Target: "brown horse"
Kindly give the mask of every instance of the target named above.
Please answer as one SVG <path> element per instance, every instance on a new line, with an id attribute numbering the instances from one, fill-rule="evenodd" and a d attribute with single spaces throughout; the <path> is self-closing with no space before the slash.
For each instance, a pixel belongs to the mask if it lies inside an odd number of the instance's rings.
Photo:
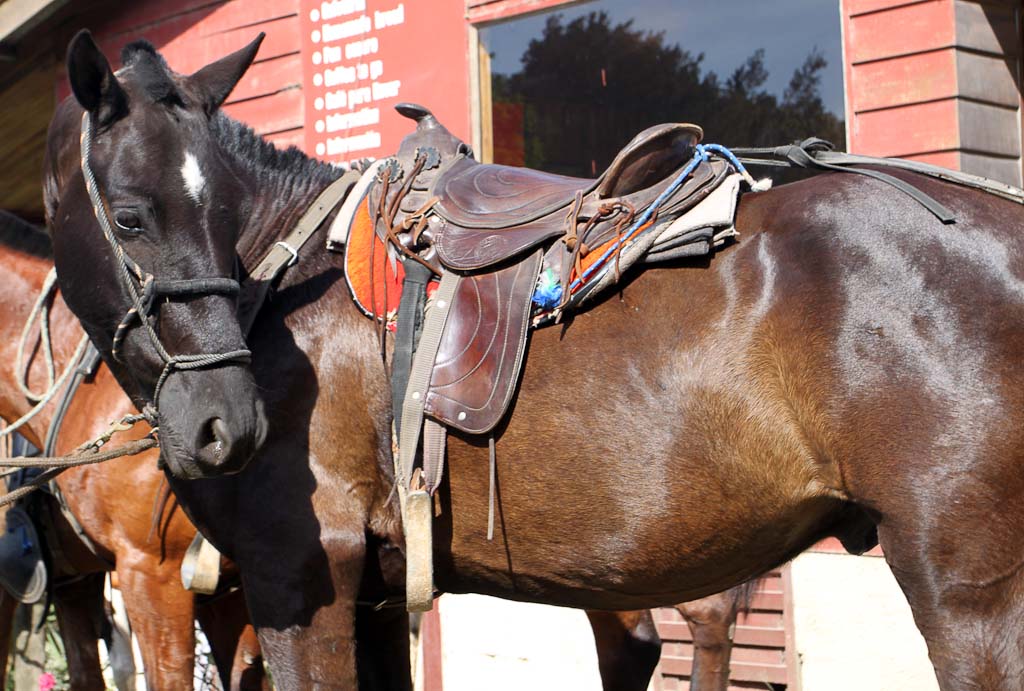
<path id="1" fill-rule="evenodd" d="M 632 274 L 611 294 L 563 326 L 534 332 L 514 411 L 498 436 L 496 538 L 488 541 L 488 443 L 472 436 L 449 435 L 447 479 L 438 491 L 434 535 L 435 586 L 580 608 L 629 609 L 690 600 L 732 586 L 785 561 L 828 534 L 862 542 L 875 530 L 924 636 L 942 689 L 1016 689 L 1024 683 L 1022 548 L 1016 534 L 1024 517 L 1024 214 L 1018 205 L 985 193 L 909 173 L 898 174 L 954 211 L 957 223 L 945 226 L 901 191 L 859 175 L 828 175 L 741 198 L 736 220 L 742 239 L 711 259 Z M 229 353 L 244 347 L 231 294 L 166 295 L 144 318 L 159 334 L 123 319 L 130 306 L 119 248 L 160 281 L 225 278 L 261 259 L 337 172 L 291 154 L 278 154 L 216 110 L 255 55 L 255 44 L 190 76 L 173 75 L 150 48 L 131 46 L 117 77 L 87 35 L 71 43 L 68 69 L 76 100 L 59 106 L 49 133 L 45 196 L 63 295 L 134 400 L 159 408 L 163 459 L 186 477 L 247 468 L 233 477 L 173 485 L 193 519 L 239 562 L 253 619 L 278 683 L 284 688 L 355 686 L 357 598 L 400 588 L 401 525 L 392 490 L 390 401 L 373 324 L 363 318 L 340 284 L 339 257 L 311 250 L 289 271 L 250 332 L 251 366 L 237 359 L 168 374 L 153 340 L 176 355 Z M 83 106 L 93 127 L 91 165 L 118 236 L 109 245 L 94 217 L 80 171 L 79 132 Z M 118 355 L 112 353 L 115 329 L 126 323 Z M 257 398 L 269 413 L 264 429 Z M 381 645 L 383 657 L 402 652 Z"/>
<path id="2" fill-rule="evenodd" d="M 94 554 L 75 533 L 51 498 L 40 496 L 57 532 L 57 545 L 51 545 L 53 592 L 73 685 L 77 689 L 105 689 L 100 669 L 97 642 L 103 583 L 102 574 L 115 569 L 131 623 L 140 645 L 149 689 L 191 688 L 194 674 L 194 623 L 197 613 L 207 633 L 225 684 L 235 688 L 261 688 L 263 673 L 260 652 L 239 592 L 196 607 L 194 595 L 181 587 L 179 572 L 182 559 L 196 529 L 171 501 L 159 501 L 167 486 L 156 466 L 155 452 L 138 458 L 120 458 L 111 463 L 69 469 L 56 481 L 69 507 L 95 548 Z M 30 226 L 0 225 L 0 261 L 6 269 L 0 275 L 0 349 L 4 362 L 12 363 L 21 331 L 52 265 L 46 237 Z M 84 382 L 69 408 L 57 444 L 56 453 L 64 453 L 104 431 L 111 420 L 121 417 L 131 406 L 105 367 L 101 367 L 93 381 Z M 50 322 L 56 369 L 64 369 L 82 335 L 79 326 L 58 295 L 53 301 Z M 18 388 L 13 366 L 0 367 L 0 417 L 11 423 L 32 408 Z M 20 431 L 40 449 L 56 405 L 52 403 Z M 37 334 L 32 345 L 28 384 L 37 391 L 46 387 L 45 368 Z M 0 614 L 0 629 L 8 632 L 13 609 L 5 607 Z"/>

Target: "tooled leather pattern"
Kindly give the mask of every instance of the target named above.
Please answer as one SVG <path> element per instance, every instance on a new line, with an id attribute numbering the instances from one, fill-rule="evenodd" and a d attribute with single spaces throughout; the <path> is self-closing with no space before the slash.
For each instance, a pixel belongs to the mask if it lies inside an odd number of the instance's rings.
<path id="1" fill-rule="evenodd" d="M 450 170 L 439 182 L 436 193 L 440 198 L 437 212 L 457 225 L 480 228 L 504 228 L 524 224 L 565 205 L 577 191 L 587 192 L 596 185 L 596 180 L 570 177 L 524 168 L 496 165 L 478 164 L 466 158 Z"/>
<path id="2" fill-rule="evenodd" d="M 463 277 L 455 294 L 435 362 L 425 401 L 425 413 L 440 422 L 468 433 L 479 434 L 492 430 L 503 417 L 516 386 L 529 328 L 533 292 L 540 269 L 542 254 L 539 250 L 524 260 L 497 271 Z"/>
<path id="3" fill-rule="evenodd" d="M 541 218 L 517 226 L 503 227 L 508 218 L 499 215 L 496 221 L 487 227 L 476 228 L 465 225 L 462 221 L 484 224 L 489 217 L 483 210 L 477 219 L 467 215 L 476 196 L 462 189 L 464 181 L 479 178 L 488 181 L 489 189 L 500 184 L 501 178 L 487 171 L 503 166 L 475 165 L 467 171 L 452 171 L 451 176 L 443 176 L 438 185 L 441 201 L 435 209 L 446 221 L 443 231 L 437 234 L 435 245 L 439 257 L 444 265 L 457 270 L 475 271 L 520 254 L 541 243 L 564 234 L 566 230 L 566 213 L 573 197 L 573 191 L 561 197 L 561 206 Z M 682 186 L 662 208 L 661 214 L 674 213 L 699 191 L 713 181 L 720 182 L 722 165 L 715 163 L 702 163 L 691 175 Z M 619 199 L 641 211 L 672 183 L 674 176 L 669 176 L 657 184 Z M 596 247 L 611 238 L 615 223 L 615 218 L 597 225 L 585 240 L 590 247 Z M 581 220 L 595 214 L 600 205 L 609 201 L 592 192 L 586 196 L 579 216 Z M 528 195 L 538 200 L 558 198 L 552 192 L 546 196 Z M 480 202 L 477 207 L 485 210 L 487 202 Z M 510 189 L 508 199 L 514 198 L 514 189 Z M 457 191 L 454 204 L 451 194 L 453 189 Z M 474 172 L 478 170 L 482 171 L 478 177 Z M 452 208 L 460 211 L 451 214 Z"/>

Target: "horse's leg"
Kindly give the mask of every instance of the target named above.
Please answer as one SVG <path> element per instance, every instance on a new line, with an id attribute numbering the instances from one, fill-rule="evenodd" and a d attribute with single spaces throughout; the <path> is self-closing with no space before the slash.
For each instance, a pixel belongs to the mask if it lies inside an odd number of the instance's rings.
<path id="1" fill-rule="evenodd" d="M 141 554 L 135 559 L 120 555 L 118 562 L 119 586 L 132 629 L 138 641 L 148 687 L 155 689 L 191 688 L 193 683 L 195 638 L 194 631 L 194 596 L 181 586 L 176 565 L 169 560 L 159 564 L 157 555 Z"/>
<path id="2" fill-rule="evenodd" d="M 284 691 L 339 689 L 352 690 L 358 688 L 356 668 L 355 605 L 363 569 L 365 545 L 364 523 L 338 521 L 335 525 L 352 526 L 352 531 L 335 530 L 324 542 L 301 549 L 295 544 L 288 560 L 271 551 L 260 551 L 277 541 L 254 542 L 246 546 L 253 552 L 238 555 L 236 560 L 241 570 L 246 601 L 265 657 L 269 663 L 275 688 Z M 247 568 L 246 564 L 258 564 L 259 568 Z"/>
<path id="3" fill-rule="evenodd" d="M 19 602 L 4 590 L 0 588 L 0 688 L 6 688 L 8 654 L 11 646 L 11 641 L 14 623 L 14 616 Z"/>
<path id="4" fill-rule="evenodd" d="M 375 611 L 369 607 L 359 607 L 356 614 L 357 650 L 357 666 L 360 691 L 409 691 L 412 687 L 412 676 L 410 670 L 410 635 L 409 616 L 404 607 L 394 607 Z"/>
<path id="5" fill-rule="evenodd" d="M 649 610 L 618 612 L 588 610 L 586 613 L 593 631 L 602 683 L 604 691 L 643 691 L 647 689 L 654 670 L 660 658 L 662 643 Z"/>
<path id="6" fill-rule="evenodd" d="M 256 634 L 250 622 L 242 591 L 237 590 L 204 602 L 199 600 L 196 609 L 197 617 L 210 645 L 222 684 L 232 691 L 252 691 L 270 687 L 264 673 L 262 654 Z"/>
<path id="7" fill-rule="evenodd" d="M 76 691 L 103 691 L 107 688 L 101 671 L 98 644 L 101 623 L 105 615 L 103 609 L 103 585 L 105 574 L 98 573 L 70 582 L 64 583 L 54 588 L 54 601 L 59 628 L 64 645 L 71 685 Z"/>
<path id="8" fill-rule="evenodd" d="M 883 519 L 879 527 L 879 537 L 886 559 L 910 603 L 915 622 L 925 639 L 940 687 L 943 691 L 1004 691 L 1024 689 L 1024 597 L 1024 557 L 1019 547 L 1019 532 L 1024 515 L 1013 513 L 1006 507 L 1001 511 L 993 511 L 972 521 L 944 527 L 930 523 L 924 512 L 918 516 L 915 526 L 895 526 Z M 963 502 L 940 502 L 937 512 L 947 511 L 952 504 L 967 504 Z M 961 513 L 956 506 L 950 513 Z"/>
<path id="9" fill-rule="evenodd" d="M 745 586 L 739 586 L 727 591 L 689 602 L 677 605 L 677 609 L 686 621 L 692 635 L 694 654 L 690 685 L 692 691 L 727 691 L 729 684 L 729 671 L 736 616 L 745 594 Z"/>

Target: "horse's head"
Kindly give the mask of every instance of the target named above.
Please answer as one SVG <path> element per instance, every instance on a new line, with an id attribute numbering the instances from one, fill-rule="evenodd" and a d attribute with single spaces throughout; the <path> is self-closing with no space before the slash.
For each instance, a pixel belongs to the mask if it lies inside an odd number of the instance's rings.
<path id="1" fill-rule="evenodd" d="M 209 122 L 254 58 L 263 35 L 244 48 L 187 76 L 173 73 L 148 42 L 131 43 L 122 54 L 123 69 L 115 73 L 88 33 L 80 32 L 68 46 L 67 69 L 74 96 L 60 105 L 50 128 L 45 194 L 62 293 L 137 405 L 157 416 L 163 456 L 175 476 L 195 478 L 239 471 L 264 440 L 266 421 L 250 370 L 244 338 L 237 315 L 238 267 L 235 245 L 245 211 L 241 183 L 211 135 Z"/>

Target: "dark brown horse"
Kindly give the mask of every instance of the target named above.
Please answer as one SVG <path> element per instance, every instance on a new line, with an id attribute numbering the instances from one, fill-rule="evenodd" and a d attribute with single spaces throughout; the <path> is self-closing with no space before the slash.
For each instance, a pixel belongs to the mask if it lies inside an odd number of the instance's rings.
<path id="1" fill-rule="evenodd" d="M 900 172 L 953 211 L 958 222 L 945 226 L 902 192 L 858 175 L 830 175 L 743 197 L 737 214 L 741 241 L 711 259 L 627 276 L 619 290 L 559 328 L 535 331 L 514 412 L 497 439 L 498 517 L 494 541 L 487 540 L 488 444 L 474 437 L 449 436 L 447 480 L 439 491 L 433 541 L 437 588 L 587 608 L 630 609 L 689 600 L 728 588 L 783 562 L 828 534 L 863 543 L 874 530 L 909 601 L 943 689 L 1015 689 L 1024 684 L 1023 549 L 1017 535 L 1024 513 L 1024 213 L 1017 205 L 975 190 Z M 247 468 L 234 477 L 175 485 L 183 507 L 241 567 L 248 602 L 276 680 L 284 688 L 355 686 L 357 599 L 400 588 L 401 524 L 391 490 L 390 403 L 373 324 L 363 318 L 340 284 L 339 258 L 312 249 L 287 273 L 250 333 L 251 366 L 237 360 L 169 375 L 158 398 L 164 457 L 175 471 L 191 476 Z M 114 359 L 113 334 L 130 307 L 116 258 L 95 221 L 80 171 L 78 134 L 83 105 L 93 126 L 91 164 L 123 249 L 146 271 L 170 281 L 232 276 L 236 258 L 252 268 L 337 173 L 293 153 L 279 154 L 216 110 L 255 54 L 255 45 L 189 76 L 175 75 L 144 45 L 128 49 L 125 70 L 116 76 L 90 39 L 80 36 L 70 47 L 69 71 L 77 101 L 60 105 L 49 134 L 46 202 L 64 296 L 135 401 L 150 404 L 165 363 L 136 319 Z M 162 344 L 176 354 L 231 352 L 242 345 L 233 298 L 220 293 L 166 298 L 150 316 Z M 398 659 L 402 651 L 382 645 L 373 652 Z M 269 410 L 265 439 L 257 399 Z"/>
<path id="2" fill-rule="evenodd" d="M 211 644 L 224 683 L 232 688 L 261 688 L 263 675 L 260 651 L 239 592 L 196 607 L 195 596 L 181 586 L 179 572 L 184 553 L 196 532 L 194 527 L 172 501 L 160 502 L 165 487 L 162 473 L 157 470 L 155 452 L 135 458 L 120 458 L 111 463 L 69 469 L 56 481 L 71 510 L 95 548 L 95 554 L 86 547 L 51 499 L 41 497 L 57 531 L 57 544 L 51 546 L 55 601 L 73 686 L 77 689 L 105 689 L 100 669 L 97 644 L 104 572 L 115 569 L 134 633 L 138 639 L 149 689 L 191 688 L 194 674 L 194 623 L 197 613 Z M 46 237 L 31 227 L 0 226 L 0 294 L 0 356 L 8 365 L 0 368 L 0 417 L 11 423 L 32 408 L 18 388 L 13 363 L 21 331 L 52 265 Z M 105 430 L 110 422 L 130 410 L 130 404 L 106 368 L 101 367 L 93 381 L 84 382 L 68 410 L 57 444 L 56 453 L 66 453 Z M 79 326 L 58 295 L 53 301 L 50 322 L 56 368 L 62 372 L 82 335 Z M 34 391 L 46 388 L 44 358 L 37 335 L 33 334 L 28 382 Z M 51 403 L 20 432 L 41 449 L 56 403 Z M 13 608 L 0 609 L 0 630 L 9 631 Z"/>

